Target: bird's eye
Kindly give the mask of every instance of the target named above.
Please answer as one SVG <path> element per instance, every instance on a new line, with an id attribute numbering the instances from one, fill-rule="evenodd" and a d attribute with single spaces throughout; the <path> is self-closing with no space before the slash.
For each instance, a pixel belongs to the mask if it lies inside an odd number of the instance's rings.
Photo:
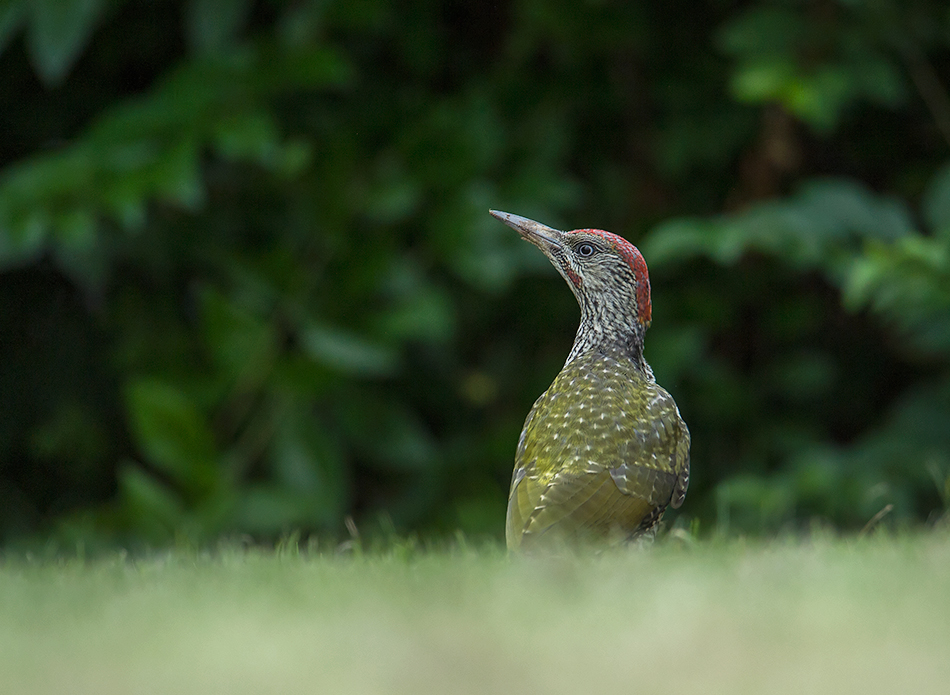
<path id="1" fill-rule="evenodd" d="M 593 255 L 595 250 L 592 244 L 588 243 L 583 243 L 578 245 L 576 250 L 579 255 L 583 257 L 589 257 Z"/>

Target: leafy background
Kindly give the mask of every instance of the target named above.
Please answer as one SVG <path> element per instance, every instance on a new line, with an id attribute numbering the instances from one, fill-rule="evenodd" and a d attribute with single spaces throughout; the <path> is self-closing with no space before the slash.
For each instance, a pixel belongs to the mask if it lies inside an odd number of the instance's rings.
<path id="1" fill-rule="evenodd" d="M 950 503 L 950 13 L 939 1 L 779 0 L 631 3 L 618 0 L 513 0 L 488 3 L 362 0 L 155 0 L 7 0 L 0 4 L 0 528 L 3 543 L 73 546 L 206 543 L 225 535 L 272 539 L 291 532 L 336 539 L 352 532 L 500 537 L 514 445 L 526 411 L 561 366 L 577 322 L 575 301 L 542 256 L 486 214 L 493 206 L 564 228 L 596 226 L 621 233 L 640 246 L 651 268 L 655 311 L 645 350 L 660 382 L 674 394 L 693 434 L 693 476 L 686 506 L 669 523 L 715 533 L 771 533 L 816 524 L 857 532 L 873 520 L 903 526 L 935 523 Z"/>

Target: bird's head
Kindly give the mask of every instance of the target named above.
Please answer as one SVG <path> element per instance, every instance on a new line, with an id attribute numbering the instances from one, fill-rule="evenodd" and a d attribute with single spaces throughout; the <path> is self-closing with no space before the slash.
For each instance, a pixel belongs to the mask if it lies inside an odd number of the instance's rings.
<path id="1" fill-rule="evenodd" d="M 651 294 L 647 266 L 639 250 L 632 244 L 616 234 L 596 229 L 581 229 L 569 231 L 560 231 L 520 216 L 492 210 L 490 214 L 514 229 L 526 240 L 537 246 L 547 257 L 568 283 L 577 298 L 582 310 L 582 318 L 577 340 L 586 332 L 591 334 L 583 336 L 586 342 L 595 343 L 616 339 L 642 346 L 643 335 L 652 318 Z"/>

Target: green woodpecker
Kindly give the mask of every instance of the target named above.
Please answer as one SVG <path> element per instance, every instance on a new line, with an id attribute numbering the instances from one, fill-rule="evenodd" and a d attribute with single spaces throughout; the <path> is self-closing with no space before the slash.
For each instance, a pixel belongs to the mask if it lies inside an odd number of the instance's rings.
<path id="1" fill-rule="evenodd" d="M 638 249 L 620 236 L 596 228 L 562 232 L 520 216 L 490 210 L 492 215 L 517 231 L 525 239 L 539 248 L 565 279 L 580 304 L 581 318 L 574 344 L 561 371 L 529 411 L 518 443 L 507 511 L 506 536 L 509 550 L 528 550 L 539 545 L 600 539 L 629 539 L 652 533 L 667 506 L 680 507 L 688 487 L 690 435 L 673 399 L 657 382 L 643 355 L 643 336 L 651 321 L 651 297 L 647 266 Z"/>

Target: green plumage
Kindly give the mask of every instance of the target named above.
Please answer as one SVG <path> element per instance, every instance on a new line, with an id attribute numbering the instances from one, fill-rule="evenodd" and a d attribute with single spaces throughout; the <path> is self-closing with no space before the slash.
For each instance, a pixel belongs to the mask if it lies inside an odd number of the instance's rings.
<path id="1" fill-rule="evenodd" d="M 589 538 L 632 537 L 653 527 L 668 504 L 678 507 L 686 493 L 689 465 L 689 433 L 671 396 L 625 356 L 592 351 L 570 361 L 529 412 L 518 446 L 509 499 L 506 533 L 509 549 L 526 549 L 543 537 L 546 542 L 555 538 L 570 541 Z"/>
<path id="2" fill-rule="evenodd" d="M 689 432 L 671 396 L 654 381 L 653 373 L 643 356 L 643 337 L 653 318 L 648 268 L 638 249 L 620 236 L 598 229 L 581 229 L 563 232 L 510 213 L 491 211 L 492 215 L 507 224 L 546 255 L 578 299 L 582 318 L 565 366 L 528 414 L 519 442 L 509 496 L 506 526 L 507 545 L 511 551 L 588 540 L 629 539 L 653 530 L 667 506 L 680 507 L 685 496 L 689 478 Z"/>

